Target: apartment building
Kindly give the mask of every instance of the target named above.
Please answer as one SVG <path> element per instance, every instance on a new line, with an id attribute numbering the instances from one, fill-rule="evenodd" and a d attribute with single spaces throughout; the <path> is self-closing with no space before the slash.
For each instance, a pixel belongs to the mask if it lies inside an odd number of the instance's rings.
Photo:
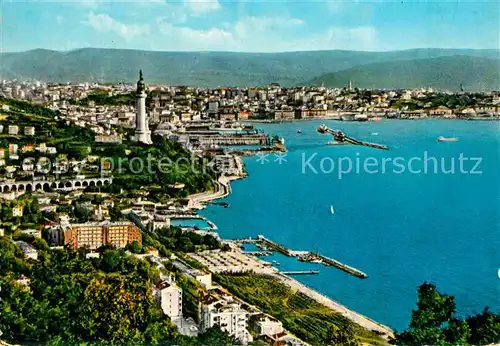
<path id="1" fill-rule="evenodd" d="M 173 282 L 169 280 L 164 280 L 156 285 L 155 290 L 155 295 L 156 299 L 160 306 L 164 314 L 170 317 L 171 319 L 179 317 L 182 317 L 182 289 Z"/>
<path id="2" fill-rule="evenodd" d="M 73 248 L 87 247 L 93 251 L 103 245 L 111 245 L 118 248 L 122 248 L 134 241 L 142 242 L 140 231 L 132 222 L 103 222 L 101 223 L 94 223 L 74 224 L 70 226 L 72 227 L 64 232 L 64 244 L 71 244 Z"/>
<path id="3" fill-rule="evenodd" d="M 244 344 L 253 341 L 253 338 L 247 330 L 248 324 L 247 313 L 241 306 L 231 295 L 211 293 L 202 299 L 200 310 L 200 328 L 203 332 L 214 326 L 218 326 L 221 330 L 226 332 L 238 339 Z"/>

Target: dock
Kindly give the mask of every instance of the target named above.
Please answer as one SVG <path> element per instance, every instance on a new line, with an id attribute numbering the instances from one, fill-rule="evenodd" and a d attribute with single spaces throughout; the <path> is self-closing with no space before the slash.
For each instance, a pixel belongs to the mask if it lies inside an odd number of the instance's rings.
<path id="1" fill-rule="evenodd" d="M 271 256 L 272 254 L 272 252 L 266 251 L 240 251 L 244 254 L 256 256 L 260 257 L 267 256 Z"/>
<path id="2" fill-rule="evenodd" d="M 322 255 L 313 253 L 309 253 L 305 258 L 301 257 L 301 261 L 317 261 L 327 266 L 333 266 L 345 272 L 362 279 L 368 278 L 367 274 L 355 268 L 348 265 Z"/>
<path id="3" fill-rule="evenodd" d="M 290 257 L 294 257 L 293 252 L 289 249 L 279 244 L 268 239 L 261 235 L 258 235 L 257 239 L 261 242 L 261 244 L 265 246 L 267 249 L 282 253 L 284 255 Z"/>
<path id="4" fill-rule="evenodd" d="M 320 273 L 320 271 L 318 270 L 310 270 L 308 271 L 282 271 L 281 274 L 286 275 L 291 275 L 289 276 L 298 275 L 316 275 Z"/>
<path id="5" fill-rule="evenodd" d="M 332 266 L 337 268 L 351 275 L 364 279 L 368 278 L 367 274 L 353 267 L 343 263 L 337 260 L 315 253 L 307 251 L 297 251 L 289 249 L 284 246 L 277 243 L 260 235 L 256 238 L 260 243 L 260 247 L 265 251 L 269 250 L 278 252 L 288 257 L 296 257 L 299 261 L 306 262 L 320 263 L 326 266 Z"/>

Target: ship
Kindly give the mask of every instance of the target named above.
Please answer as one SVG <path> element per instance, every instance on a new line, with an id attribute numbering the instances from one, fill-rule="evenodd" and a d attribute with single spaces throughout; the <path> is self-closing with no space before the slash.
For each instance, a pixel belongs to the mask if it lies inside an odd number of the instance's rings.
<path id="1" fill-rule="evenodd" d="M 441 136 L 439 137 L 438 137 L 437 141 L 440 142 L 457 142 L 458 140 L 458 138 L 454 137 L 450 137 L 448 138 Z"/>

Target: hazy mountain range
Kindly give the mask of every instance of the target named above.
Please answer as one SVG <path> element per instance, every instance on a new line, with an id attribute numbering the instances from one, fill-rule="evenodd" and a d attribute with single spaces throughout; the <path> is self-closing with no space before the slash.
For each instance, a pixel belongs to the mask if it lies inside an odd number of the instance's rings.
<path id="1" fill-rule="evenodd" d="M 345 86 L 351 79 L 357 87 L 387 88 L 433 87 L 443 89 L 457 90 L 462 83 L 465 90 L 483 90 L 500 89 L 500 50 L 444 49 L 419 49 L 384 52 L 343 51 L 339 50 L 273 53 L 193 52 L 171 52 L 86 48 L 65 52 L 38 49 L 24 52 L 0 54 L 0 79 L 33 79 L 55 82 L 135 82 L 138 77 L 138 70 L 142 68 L 147 83 L 156 83 L 205 87 L 232 86 L 260 86 L 275 82 L 284 86 L 318 84 L 322 83 L 326 86 Z"/>

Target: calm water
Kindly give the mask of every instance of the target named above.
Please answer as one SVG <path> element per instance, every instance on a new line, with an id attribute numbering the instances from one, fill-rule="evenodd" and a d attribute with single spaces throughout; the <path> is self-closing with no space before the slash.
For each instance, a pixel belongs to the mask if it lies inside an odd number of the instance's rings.
<path id="1" fill-rule="evenodd" d="M 325 146 L 331 137 L 314 131 L 321 121 L 259 125 L 267 132 L 284 136 L 289 151 L 285 162 L 279 163 L 272 154 L 263 165 L 255 156 L 244 159 L 250 177 L 233 183 L 233 194 L 224 199 L 232 205 L 228 209 L 212 206 L 201 212 L 218 225 L 220 236 L 230 238 L 263 235 L 297 250 L 314 250 L 358 268 L 369 275 L 368 280 L 360 280 L 336 269 L 304 263 L 278 255 L 269 259 L 279 261 L 282 269 L 298 269 L 315 268 L 321 271 L 320 275 L 298 277 L 302 282 L 352 308 L 396 329 L 405 328 L 415 307 L 417 286 L 425 281 L 435 282 L 441 291 L 455 296 L 459 313 L 464 315 L 480 312 L 485 305 L 500 313 L 500 280 L 497 274 L 500 263 L 500 123 L 435 120 L 423 121 L 388 121 L 377 123 L 349 123 L 325 121 L 326 125 L 360 139 L 389 145 L 392 150 L 386 151 L 348 146 Z M 434 162 L 428 161 L 428 174 L 393 173 L 394 166 L 387 164 L 385 174 L 363 172 L 363 160 L 378 160 L 380 172 L 382 158 L 400 158 L 407 161 L 413 157 L 424 158 L 424 151 L 428 157 L 444 158 L 447 171 L 454 156 L 456 174 L 434 174 Z M 330 161 L 337 163 L 340 157 L 351 158 L 354 166 L 357 158 L 361 163 L 359 174 L 351 173 L 339 179 L 337 167 L 330 174 L 321 172 L 321 159 L 325 172 L 331 172 Z M 482 174 L 461 174 L 458 158 L 462 152 L 465 157 L 483 157 L 480 167 Z M 457 143 L 437 143 L 436 138 L 440 136 L 460 138 Z M 316 152 L 312 164 L 319 174 L 301 164 Z M 463 170 L 471 171 L 473 163 L 465 160 Z M 417 158 L 412 165 L 413 170 L 423 169 Z M 329 210 L 332 204 L 336 210 L 333 216 Z"/>

